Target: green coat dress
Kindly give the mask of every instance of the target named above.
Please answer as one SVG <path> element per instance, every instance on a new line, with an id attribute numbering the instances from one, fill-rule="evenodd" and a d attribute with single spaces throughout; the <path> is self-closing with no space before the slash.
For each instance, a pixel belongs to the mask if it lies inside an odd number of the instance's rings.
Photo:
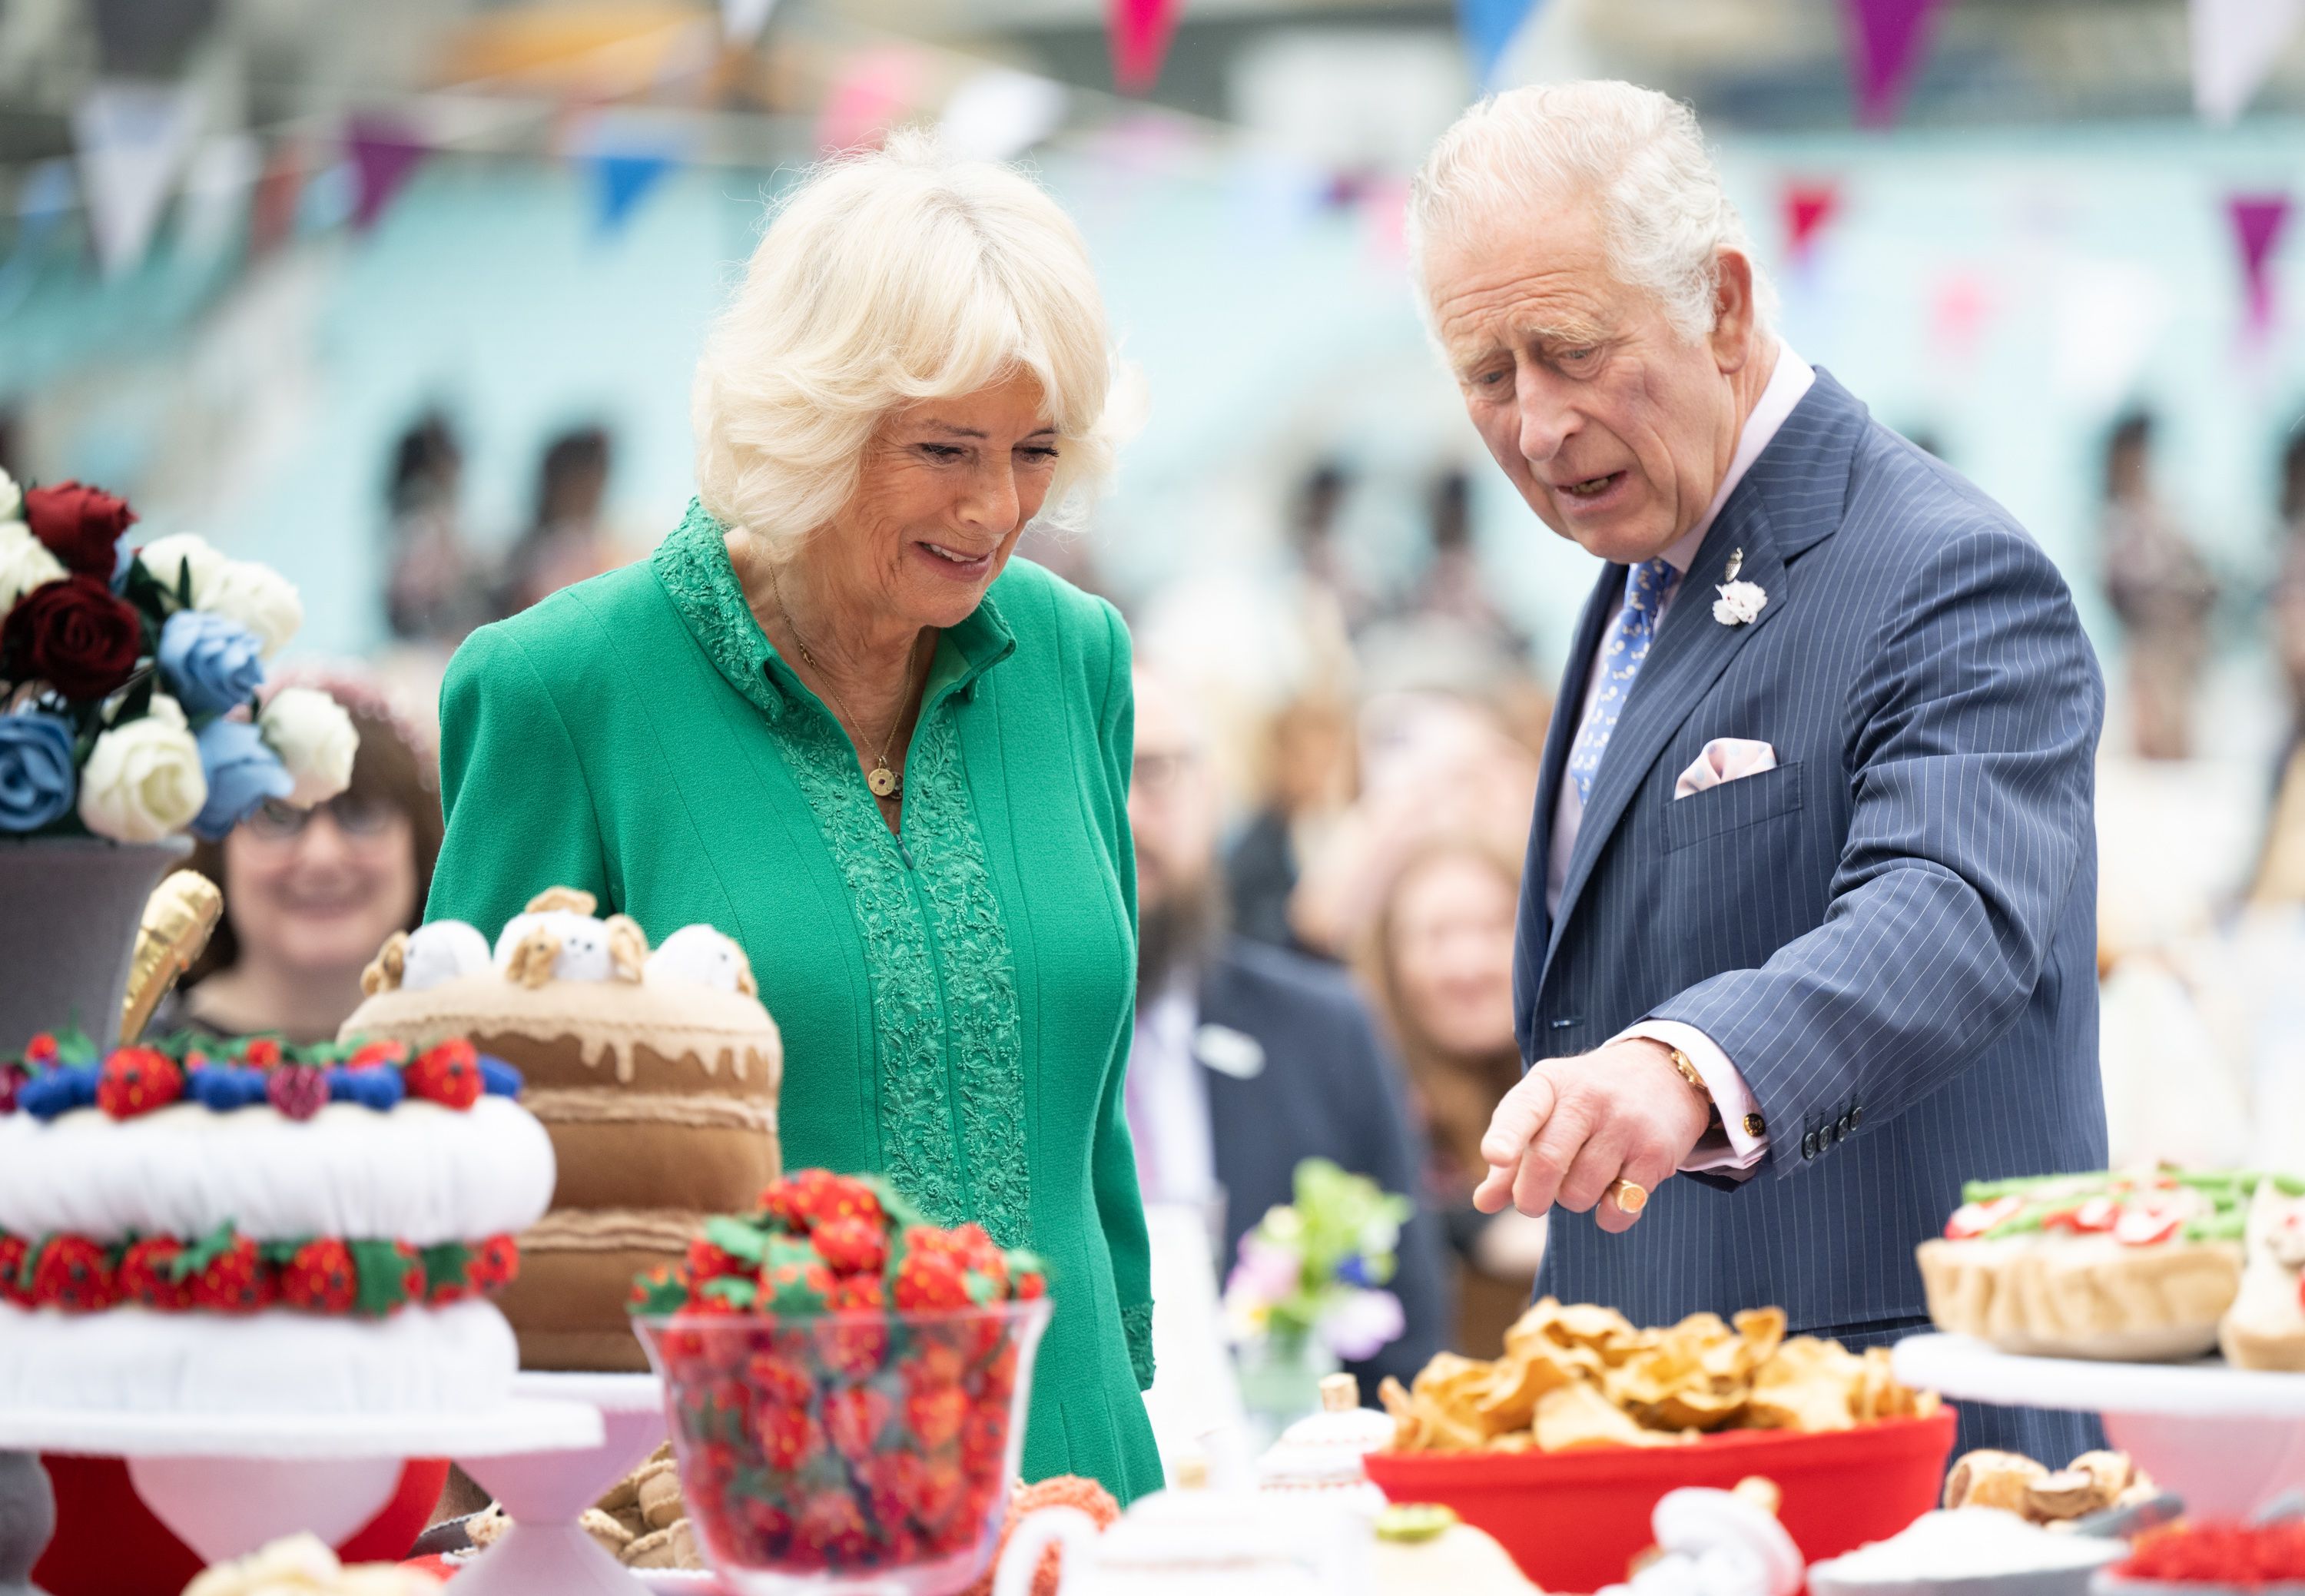
<path id="1" fill-rule="evenodd" d="M 715 521 L 696 506 L 651 559 L 580 584 L 472 636 L 455 654 L 442 689 L 442 776 L 447 829 L 426 912 L 494 930 L 548 884 L 580 886 L 659 940 L 685 923 L 710 922 L 743 943 L 787 1052 L 779 1119 L 787 1166 L 883 1173 L 939 1222 L 978 1221 L 1004 1246 L 1029 1246 L 1048 1260 L 1055 1312 L 1039 1354 L 1024 1458 L 1028 1479 L 1070 1472 L 1095 1477 L 1125 1503 L 1162 1479 L 1140 1391 L 1151 1382 L 1149 1248 L 1121 1095 L 1135 988 L 1135 867 L 1126 807 L 1134 723 L 1128 637 L 1115 610 L 1024 560 L 1012 560 L 973 617 L 940 636 L 906 761 L 901 840 L 887 829 L 838 723 L 776 653 L 748 609 Z"/>

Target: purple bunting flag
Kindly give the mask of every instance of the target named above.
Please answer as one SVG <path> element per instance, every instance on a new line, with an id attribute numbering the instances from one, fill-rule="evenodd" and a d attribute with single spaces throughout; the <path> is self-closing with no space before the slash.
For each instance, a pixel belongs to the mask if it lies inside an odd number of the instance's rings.
<path id="1" fill-rule="evenodd" d="M 397 120 L 374 115 L 355 116 L 347 126 L 346 147 L 354 169 L 356 188 L 353 221 L 356 230 L 370 229 L 430 150 L 422 140 Z"/>
<path id="2" fill-rule="evenodd" d="M 1941 0 L 1843 0 L 1852 85 L 1859 123 L 1867 126 L 1884 127 L 1894 123 L 1924 53 L 1927 27 Z"/>

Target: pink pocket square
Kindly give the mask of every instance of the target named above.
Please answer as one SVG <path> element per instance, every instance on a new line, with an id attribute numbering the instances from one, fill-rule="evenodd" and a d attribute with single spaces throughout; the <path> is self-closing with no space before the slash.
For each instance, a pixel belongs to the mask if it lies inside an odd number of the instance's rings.
<path id="1" fill-rule="evenodd" d="M 1765 741 L 1722 737 L 1707 743 L 1696 760 L 1678 776 L 1674 796 L 1678 800 L 1728 782 L 1778 768 L 1773 747 Z"/>

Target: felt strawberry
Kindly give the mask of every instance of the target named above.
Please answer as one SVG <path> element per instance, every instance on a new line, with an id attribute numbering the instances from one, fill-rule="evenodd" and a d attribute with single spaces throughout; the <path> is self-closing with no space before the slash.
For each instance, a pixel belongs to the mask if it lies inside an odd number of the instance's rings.
<path id="1" fill-rule="evenodd" d="M 889 1242 L 884 1230 L 875 1222 L 858 1216 L 843 1216 L 819 1222 L 811 1233 L 811 1239 L 822 1262 L 838 1275 L 877 1275 L 886 1265 Z"/>
<path id="2" fill-rule="evenodd" d="M 44 1031 L 34 1035 L 26 1045 L 23 1055 L 26 1063 L 35 1068 L 46 1068 L 58 1062 L 61 1051 L 58 1040 L 53 1033 Z"/>
<path id="3" fill-rule="evenodd" d="M 30 1306 L 30 1283 L 23 1276 L 33 1250 L 30 1242 L 20 1236 L 0 1233 L 0 1300 L 20 1307 Z"/>
<path id="4" fill-rule="evenodd" d="M 295 1063 L 280 1065 L 266 1072 L 266 1100 L 283 1115 L 293 1121 L 309 1121 L 329 1103 L 329 1089 L 325 1071 L 318 1066 Z"/>
<path id="5" fill-rule="evenodd" d="M 966 1270 L 958 1259 L 933 1240 L 934 1233 L 914 1226 L 905 1232 L 903 1250 L 893 1267 L 892 1302 L 899 1312 L 947 1311 L 973 1306 Z"/>
<path id="6" fill-rule="evenodd" d="M 285 1056 L 282 1046 L 276 1037 L 259 1037 L 247 1041 L 242 1052 L 242 1062 L 252 1067 L 268 1069 L 280 1065 Z"/>
<path id="7" fill-rule="evenodd" d="M 183 1250 L 181 1242 L 170 1237 L 157 1237 L 135 1242 L 125 1250 L 115 1278 L 120 1301 L 161 1310 L 181 1311 L 192 1306 L 190 1286 L 176 1266 Z"/>
<path id="8" fill-rule="evenodd" d="M 466 1265 L 465 1281 L 468 1291 L 474 1295 L 489 1295 L 511 1284 L 519 1274 L 519 1255 L 516 1239 L 509 1233 L 488 1237 L 472 1248 Z"/>
<path id="9" fill-rule="evenodd" d="M 904 1406 L 904 1423 L 907 1435 L 920 1447 L 931 1452 L 948 1444 L 960 1436 L 971 1406 L 965 1394 L 957 1384 L 908 1387 Z"/>
<path id="10" fill-rule="evenodd" d="M 778 1314 L 810 1314 L 823 1311 L 831 1293 L 835 1279 L 812 1245 L 804 1240 L 771 1237 L 758 1277 L 760 1306 Z"/>
<path id="11" fill-rule="evenodd" d="M 833 1489 L 816 1492 L 803 1499 L 795 1520 L 792 1541 L 795 1548 L 818 1555 L 833 1563 L 852 1563 L 863 1558 L 872 1546 L 870 1530 L 861 1507 L 846 1489 Z"/>
<path id="12" fill-rule="evenodd" d="M 823 1449 L 824 1438 L 821 1428 L 809 1408 L 770 1402 L 757 1403 L 752 1410 L 753 1432 L 763 1461 L 770 1470 L 782 1473 L 795 1472 Z"/>
<path id="13" fill-rule="evenodd" d="M 752 1353 L 743 1366 L 743 1374 L 757 1403 L 795 1408 L 805 1408 L 816 1395 L 817 1386 L 801 1360 L 771 1351 Z"/>
<path id="14" fill-rule="evenodd" d="M 851 1378 L 863 1378 L 876 1371 L 886 1359 L 890 1329 L 880 1315 L 886 1307 L 886 1287 L 878 1275 L 837 1276 L 827 1300 L 827 1310 L 837 1314 L 871 1315 L 874 1317 L 829 1323 L 824 1327 L 823 1353 L 829 1364 Z"/>
<path id="15" fill-rule="evenodd" d="M 457 1037 L 438 1045 L 417 1055 L 404 1071 L 404 1082 L 410 1095 L 459 1110 L 468 1109 L 482 1096 L 483 1085 L 477 1052 L 470 1041 Z"/>
<path id="16" fill-rule="evenodd" d="M 296 1250 L 291 1261 L 279 1271 L 278 1288 L 281 1300 L 289 1307 L 327 1315 L 347 1315 L 353 1310 L 358 1292 L 358 1274 L 352 1251 L 341 1240 L 322 1238 L 306 1242 Z"/>
<path id="17" fill-rule="evenodd" d="M 366 1042 L 356 1047 L 345 1061 L 349 1067 L 361 1067 L 378 1064 L 405 1065 L 412 1052 L 407 1042 L 396 1039 L 380 1039 Z"/>
<path id="18" fill-rule="evenodd" d="M 262 1264 L 254 1241 L 223 1227 L 182 1251 L 174 1264 L 188 1285 L 192 1307 L 199 1310 L 229 1313 L 253 1312 L 263 1304 Z"/>
<path id="19" fill-rule="evenodd" d="M 823 1424 L 833 1447 L 852 1463 L 862 1464 L 875 1455 L 895 1407 L 888 1395 L 866 1384 L 837 1389 L 827 1395 L 823 1406 Z"/>
<path id="20" fill-rule="evenodd" d="M 668 1265 L 647 1272 L 636 1279 L 627 1300 L 628 1310 L 635 1314 L 656 1316 L 680 1312 L 688 1306 L 691 1297 L 690 1285 L 682 1274 Z"/>
<path id="21" fill-rule="evenodd" d="M 745 1548 L 753 1563 L 766 1563 L 779 1558 L 788 1543 L 794 1528 L 794 1517 L 778 1503 L 766 1496 L 745 1495 L 733 1499 L 734 1523 L 727 1526 L 741 1538 L 737 1543 Z"/>
<path id="22" fill-rule="evenodd" d="M 750 1276 L 758 1268 L 760 1260 L 741 1256 L 720 1244 L 709 1227 L 707 1233 L 692 1239 L 684 1260 L 686 1276 L 693 1285 L 698 1287 L 713 1279 L 727 1276 Z"/>
<path id="23" fill-rule="evenodd" d="M 114 1261 L 108 1250 L 85 1237 L 57 1236 L 49 1239 L 39 1248 L 30 1291 L 31 1305 L 54 1307 L 66 1312 L 97 1311 L 110 1308 L 118 1301 Z"/>
<path id="24" fill-rule="evenodd" d="M 859 1177 L 841 1175 L 821 1169 L 803 1170 L 770 1185 L 761 1195 L 759 1205 L 764 1214 L 794 1233 L 807 1233 L 821 1222 L 840 1218 L 861 1218 L 876 1224 L 883 1222 L 884 1208 L 872 1185 Z"/>
<path id="25" fill-rule="evenodd" d="M 177 1063 L 155 1048 L 128 1046 L 115 1050 L 103 1063 L 97 1083 L 98 1107 L 113 1119 L 126 1119 L 162 1108 L 180 1100 L 183 1090 L 183 1071 Z"/>

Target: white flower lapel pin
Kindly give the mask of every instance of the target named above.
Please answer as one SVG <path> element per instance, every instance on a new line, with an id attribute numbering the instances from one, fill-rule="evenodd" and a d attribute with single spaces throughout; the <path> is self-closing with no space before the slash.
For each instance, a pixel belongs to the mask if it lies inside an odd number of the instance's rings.
<path id="1" fill-rule="evenodd" d="M 1743 550 L 1739 548 L 1732 550 L 1724 571 L 1726 581 L 1716 588 L 1719 596 L 1713 607 L 1713 617 L 1718 624 L 1732 627 L 1750 623 L 1760 615 L 1767 602 L 1767 593 L 1758 585 L 1738 579 L 1743 562 Z"/>

